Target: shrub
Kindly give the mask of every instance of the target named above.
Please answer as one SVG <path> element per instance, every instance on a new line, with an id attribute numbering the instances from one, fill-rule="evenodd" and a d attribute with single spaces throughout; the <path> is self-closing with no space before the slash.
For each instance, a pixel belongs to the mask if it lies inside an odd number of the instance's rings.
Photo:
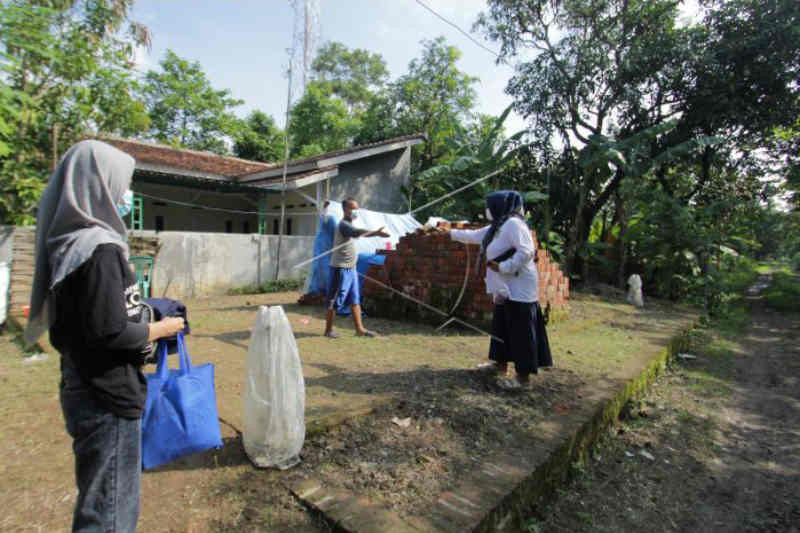
<path id="1" fill-rule="evenodd" d="M 306 283 L 304 278 L 296 279 L 282 279 L 269 281 L 264 283 L 260 286 L 254 285 L 233 288 L 228 290 L 228 295 L 259 294 L 296 291 L 302 289 Z"/>
<path id="2" fill-rule="evenodd" d="M 772 283 L 765 293 L 765 299 L 767 306 L 781 312 L 800 312 L 800 281 L 794 276 L 785 272 L 775 272 Z"/>
<path id="3" fill-rule="evenodd" d="M 798 252 L 791 258 L 790 263 L 794 271 L 796 271 L 800 272 L 800 252 Z"/>

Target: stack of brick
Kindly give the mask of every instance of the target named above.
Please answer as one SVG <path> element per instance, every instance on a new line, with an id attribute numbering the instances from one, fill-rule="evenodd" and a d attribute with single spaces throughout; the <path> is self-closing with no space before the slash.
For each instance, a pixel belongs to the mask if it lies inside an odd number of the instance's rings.
<path id="1" fill-rule="evenodd" d="M 298 304 L 303 305 L 325 305 L 325 294 L 321 293 L 307 293 L 300 296 L 298 300 Z"/>
<path id="2" fill-rule="evenodd" d="M 367 273 L 368 277 L 449 314 L 458 300 L 464 281 L 467 258 L 470 264 L 465 291 L 453 314 L 458 317 L 485 324 L 490 321 L 493 304 L 490 296 L 486 294 L 484 281 L 485 265 L 477 272 L 475 267 L 479 254 L 479 245 L 467 245 L 454 241 L 445 233 L 429 230 L 418 229 L 400 239 L 396 250 L 377 252 L 387 256 L 384 266 L 372 266 Z M 412 302 L 367 279 L 364 283 L 364 303 L 366 311 L 373 316 L 429 321 L 442 320 L 442 316 Z M 564 307 L 569 296 L 569 283 L 557 264 L 553 262 L 545 250 L 537 250 L 537 267 L 539 274 L 539 301 L 543 309 L 549 304 L 553 310 Z M 449 229 L 465 229 L 473 226 L 461 223 L 439 225 Z"/>

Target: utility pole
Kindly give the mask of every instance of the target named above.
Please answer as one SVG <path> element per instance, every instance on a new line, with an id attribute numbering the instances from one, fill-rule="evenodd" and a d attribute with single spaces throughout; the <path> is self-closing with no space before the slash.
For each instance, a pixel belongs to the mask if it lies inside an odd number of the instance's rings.
<path id="1" fill-rule="evenodd" d="M 286 188 L 286 182 L 288 166 L 289 152 L 289 140 L 288 131 L 290 115 L 292 88 L 292 59 L 294 56 L 294 50 L 289 50 L 290 58 L 288 72 L 288 83 L 286 113 L 284 132 L 285 148 L 282 178 L 281 203 L 281 212 L 280 219 L 274 280 L 278 280 L 280 267 L 281 248 L 285 222 Z"/>

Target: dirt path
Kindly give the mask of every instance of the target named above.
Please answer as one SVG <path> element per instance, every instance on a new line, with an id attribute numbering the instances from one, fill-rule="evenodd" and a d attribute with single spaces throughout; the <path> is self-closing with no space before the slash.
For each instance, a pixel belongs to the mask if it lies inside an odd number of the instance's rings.
<path id="1" fill-rule="evenodd" d="M 707 531 L 729 531 L 746 529 L 756 531 L 798 531 L 800 524 L 800 378 L 800 319 L 764 309 L 758 297 L 749 297 L 748 301 L 752 306 L 752 321 L 742 341 L 743 357 L 735 358 L 732 396 L 719 412 L 720 434 L 718 461 L 715 470 L 718 476 L 707 488 L 704 512 Z"/>
<path id="2" fill-rule="evenodd" d="M 525 532 L 580 531 L 800 532 L 800 335 L 800 316 L 781 314 L 767 309 L 756 294 L 747 296 L 748 315 L 717 330 L 698 331 L 694 337 L 692 352 L 697 359 L 682 359 L 660 380 L 640 403 L 631 406 L 616 432 L 599 447 L 590 465 L 576 467 L 576 480 L 550 508 L 527 522 Z"/>

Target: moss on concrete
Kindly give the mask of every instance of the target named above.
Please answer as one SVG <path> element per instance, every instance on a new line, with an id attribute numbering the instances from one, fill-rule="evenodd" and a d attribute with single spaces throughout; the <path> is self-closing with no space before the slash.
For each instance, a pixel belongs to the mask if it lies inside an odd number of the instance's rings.
<path id="1" fill-rule="evenodd" d="M 691 327 L 675 335 L 669 346 L 656 355 L 639 375 L 630 380 L 614 394 L 612 398 L 601 406 L 594 415 L 575 432 L 569 435 L 563 443 L 529 476 L 492 511 L 484 517 L 473 533 L 486 533 L 498 530 L 501 523 L 506 528 L 511 520 L 521 528 L 524 517 L 529 516 L 536 507 L 545 505 L 555 496 L 557 488 L 565 482 L 573 465 L 584 463 L 601 435 L 614 425 L 626 403 L 642 396 L 649 386 L 665 369 L 669 361 L 689 344 L 689 334 Z"/>

